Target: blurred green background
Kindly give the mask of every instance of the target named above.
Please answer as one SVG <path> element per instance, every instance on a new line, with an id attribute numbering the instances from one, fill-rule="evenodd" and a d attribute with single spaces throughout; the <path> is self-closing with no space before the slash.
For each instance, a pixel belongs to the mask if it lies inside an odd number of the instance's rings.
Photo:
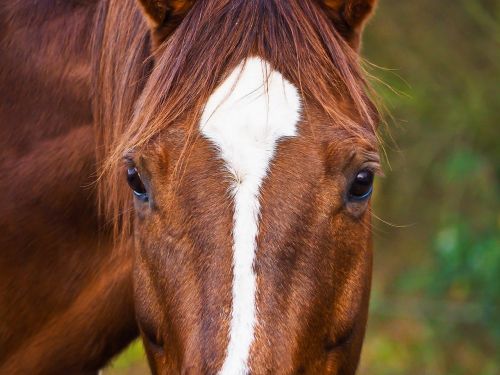
<path id="1" fill-rule="evenodd" d="M 500 50 L 500 0 L 381 0 L 376 15 L 366 30 L 363 51 L 374 86 L 387 110 L 387 127 L 382 130 L 386 150 L 385 177 L 378 180 L 374 208 L 375 269 L 369 323 L 359 374 L 392 375 L 406 374 L 425 375 L 500 375 Z M 104 374 L 148 374 L 140 343 L 134 343 Z"/>

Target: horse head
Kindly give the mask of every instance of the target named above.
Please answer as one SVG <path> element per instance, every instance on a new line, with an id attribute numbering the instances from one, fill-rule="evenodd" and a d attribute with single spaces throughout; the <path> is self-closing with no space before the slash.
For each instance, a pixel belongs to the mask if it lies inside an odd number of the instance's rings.
<path id="1" fill-rule="evenodd" d="M 233 0 L 209 1 L 141 0 L 140 7 L 149 29 L 151 58 L 148 73 L 134 107 L 132 120 L 117 137 L 111 163 L 123 154 L 126 165 L 119 164 L 122 186 L 125 173 L 131 190 L 125 196 L 133 213 L 133 238 L 135 245 L 134 287 L 137 318 L 151 367 L 155 373 L 178 373 L 261 374 L 265 373 L 352 374 L 356 369 L 366 323 L 371 275 L 370 199 L 374 176 L 379 170 L 376 129 L 377 115 L 359 65 L 359 38 L 366 20 L 374 6 L 374 0 Z"/>

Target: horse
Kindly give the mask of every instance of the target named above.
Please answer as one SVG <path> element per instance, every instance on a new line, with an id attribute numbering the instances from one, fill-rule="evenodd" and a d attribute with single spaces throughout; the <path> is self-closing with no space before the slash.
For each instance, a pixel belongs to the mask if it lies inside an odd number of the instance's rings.
<path id="1" fill-rule="evenodd" d="M 370 200 L 375 175 L 380 171 L 376 130 L 379 117 L 360 65 L 359 49 L 362 31 L 375 6 L 375 0 L 113 0 L 23 1 L 0 5 L 0 73 L 2 152 L 0 260 L 0 373 L 94 374 L 139 334 L 153 374 L 354 374 L 358 363 L 367 320 L 372 261 Z"/>

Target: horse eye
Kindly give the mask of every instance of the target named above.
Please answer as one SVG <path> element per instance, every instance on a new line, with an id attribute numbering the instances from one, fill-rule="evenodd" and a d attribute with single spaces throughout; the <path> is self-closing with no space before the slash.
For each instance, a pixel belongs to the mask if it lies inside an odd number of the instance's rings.
<path id="1" fill-rule="evenodd" d="M 357 174 L 349 189 L 349 200 L 359 201 L 367 199 L 371 194 L 373 190 L 373 184 L 374 176 L 373 172 L 367 169 L 363 169 Z"/>
<path id="2" fill-rule="evenodd" d="M 133 167 L 127 169 L 127 181 L 134 194 L 139 200 L 144 201 L 148 201 L 148 196 L 147 192 L 138 172 L 137 168 Z"/>

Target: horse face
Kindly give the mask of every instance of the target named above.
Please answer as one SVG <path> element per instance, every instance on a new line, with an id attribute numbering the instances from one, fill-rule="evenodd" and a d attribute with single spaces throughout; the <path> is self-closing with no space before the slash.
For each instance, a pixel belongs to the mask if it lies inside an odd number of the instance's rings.
<path id="1" fill-rule="evenodd" d="M 171 124 L 146 145 L 126 154 L 128 181 L 134 193 L 136 258 L 134 276 L 136 313 L 151 367 L 155 373 L 218 373 L 222 374 L 271 373 L 354 374 L 358 359 L 366 321 L 372 263 L 369 206 L 373 177 L 378 168 L 375 137 L 357 137 L 338 124 L 334 125 L 322 107 L 300 92 L 298 82 L 293 83 L 264 58 L 254 55 L 243 60 L 229 72 L 207 99 L 191 127 L 188 113 Z M 354 122 L 361 120 L 349 100 L 338 103 Z"/>

